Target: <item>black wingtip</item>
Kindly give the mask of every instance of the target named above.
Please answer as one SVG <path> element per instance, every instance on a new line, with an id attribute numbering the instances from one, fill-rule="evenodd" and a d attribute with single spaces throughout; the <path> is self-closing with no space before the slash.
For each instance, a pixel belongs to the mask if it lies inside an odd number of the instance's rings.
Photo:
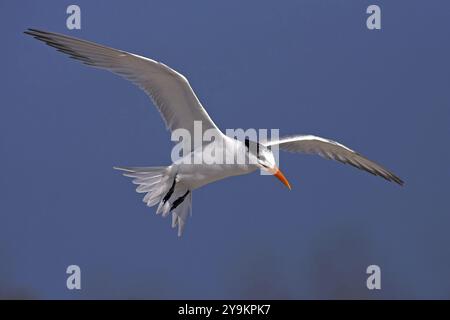
<path id="1" fill-rule="evenodd" d="M 28 29 L 23 32 L 25 34 L 31 36 L 35 38 L 39 38 L 40 37 L 40 33 L 35 29 L 28 28 Z"/>
<path id="2" fill-rule="evenodd" d="M 32 28 L 27 28 L 23 33 L 30 35 L 34 32 L 38 31 L 37 30 Z"/>
<path id="3" fill-rule="evenodd" d="M 46 33 L 43 31 L 38 29 L 32 28 L 26 28 L 28 29 L 24 32 L 27 33 L 31 33 L 29 32 L 34 33 Z"/>
<path id="4" fill-rule="evenodd" d="M 45 36 L 45 35 L 49 33 L 38 29 L 32 28 L 27 28 L 23 33 L 34 37 L 37 38 Z"/>
<path id="5" fill-rule="evenodd" d="M 392 174 L 389 178 L 390 178 L 390 180 L 394 182 L 400 186 L 403 187 L 405 183 L 402 179 L 397 176 L 396 176 Z"/>

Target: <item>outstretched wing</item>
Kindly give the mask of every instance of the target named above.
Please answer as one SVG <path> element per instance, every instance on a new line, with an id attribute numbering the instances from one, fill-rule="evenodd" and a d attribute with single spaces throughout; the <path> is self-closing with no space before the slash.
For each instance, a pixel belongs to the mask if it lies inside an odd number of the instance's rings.
<path id="1" fill-rule="evenodd" d="M 167 127 L 172 131 L 179 128 L 187 129 L 193 138 L 194 130 L 194 121 L 201 121 L 203 132 L 208 129 L 214 129 L 220 132 L 205 110 L 196 96 L 188 81 L 183 75 L 161 63 L 141 56 L 60 34 L 32 29 L 28 29 L 25 33 L 51 46 L 75 59 L 79 60 L 85 64 L 113 72 L 131 81 L 141 88 L 148 94 L 159 111 Z"/>
<path id="2" fill-rule="evenodd" d="M 299 135 L 297 136 L 286 137 L 276 141 L 272 141 L 265 143 L 265 146 L 270 147 L 268 146 L 278 145 L 280 149 L 286 151 L 310 154 L 317 154 L 325 158 L 339 161 L 343 163 L 349 164 L 355 167 L 381 177 L 389 181 L 392 181 L 402 186 L 404 183 L 400 178 L 391 172 L 374 162 L 345 146 L 332 140 L 327 139 L 311 135 Z"/>

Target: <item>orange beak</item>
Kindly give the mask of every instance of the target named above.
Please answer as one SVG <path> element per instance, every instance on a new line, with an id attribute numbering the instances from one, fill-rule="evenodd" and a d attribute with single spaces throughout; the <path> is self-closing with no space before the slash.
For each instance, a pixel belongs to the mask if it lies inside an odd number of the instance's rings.
<path id="1" fill-rule="evenodd" d="M 277 168 L 275 170 L 274 176 L 278 178 L 283 184 L 291 190 L 291 187 L 289 182 L 281 171 Z"/>

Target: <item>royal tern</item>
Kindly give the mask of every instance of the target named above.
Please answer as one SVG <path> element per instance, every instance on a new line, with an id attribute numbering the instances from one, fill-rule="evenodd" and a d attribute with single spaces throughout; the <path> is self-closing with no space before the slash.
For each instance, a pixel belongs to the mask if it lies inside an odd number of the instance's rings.
<path id="1" fill-rule="evenodd" d="M 207 129 L 216 134 L 216 140 L 202 143 L 201 148 L 197 148 L 179 161 L 174 161 L 171 165 L 162 167 L 115 167 L 124 172 L 125 176 L 133 178 L 133 183 L 138 185 L 136 192 L 145 193 L 143 200 L 149 207 L 158 204 L 157 213 L 161 213 L 164 217 L 172 213 L 172 227 L 178 227 L 178 237 L 181 235 L 191 208 L 193 190 L 215 181 L 233 176 L 247 174 L 259 169 L 272 173 L 291 190 L 289 182 L 278 168 L 271 147 L 277 146 L 282 150 L 300 153 L 315 154 L 348 164 L 403 186 L 403 181 L 391 172 L 347 147 L 334 141 L 311 135 L 300 135 L 282 138 L 275 141 L 259 142 L 249 140 L 241 141 L 225 136 L 214 123 L 198 99 L 186 78 L 181 74 L 162 63 L 141 56 L 61 34 L 33 29 L 28 29 L 25 33 L 88 65 L 113 72 L 133 82 L 147 93 L 160 113 L 169 130 L 184 129 L 193 136 L 195 132 L 194 123 L 199 122 L 202 126 L 202 135 Z M 239 149 L 245 153 L 247 162 L 239 164 L 182 162 L 187 158 L 194 159 L 200 157 L 212 146 L 225 154 Z"/>

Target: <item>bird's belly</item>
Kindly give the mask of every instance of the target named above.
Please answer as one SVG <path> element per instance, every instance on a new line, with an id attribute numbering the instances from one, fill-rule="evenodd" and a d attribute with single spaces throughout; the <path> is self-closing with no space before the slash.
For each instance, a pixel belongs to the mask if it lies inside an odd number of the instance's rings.
<path id="1" fill-rule="evenodd" d="M 205 164 L 177 164 L 176 166 L 177 178 L 191 190 L 198 188 L 205 185 L 228 177 L 246 174 L 253 172 L 259 168 L 255 165 L 220 164 L 213 164 L 209 165 Z"/>

